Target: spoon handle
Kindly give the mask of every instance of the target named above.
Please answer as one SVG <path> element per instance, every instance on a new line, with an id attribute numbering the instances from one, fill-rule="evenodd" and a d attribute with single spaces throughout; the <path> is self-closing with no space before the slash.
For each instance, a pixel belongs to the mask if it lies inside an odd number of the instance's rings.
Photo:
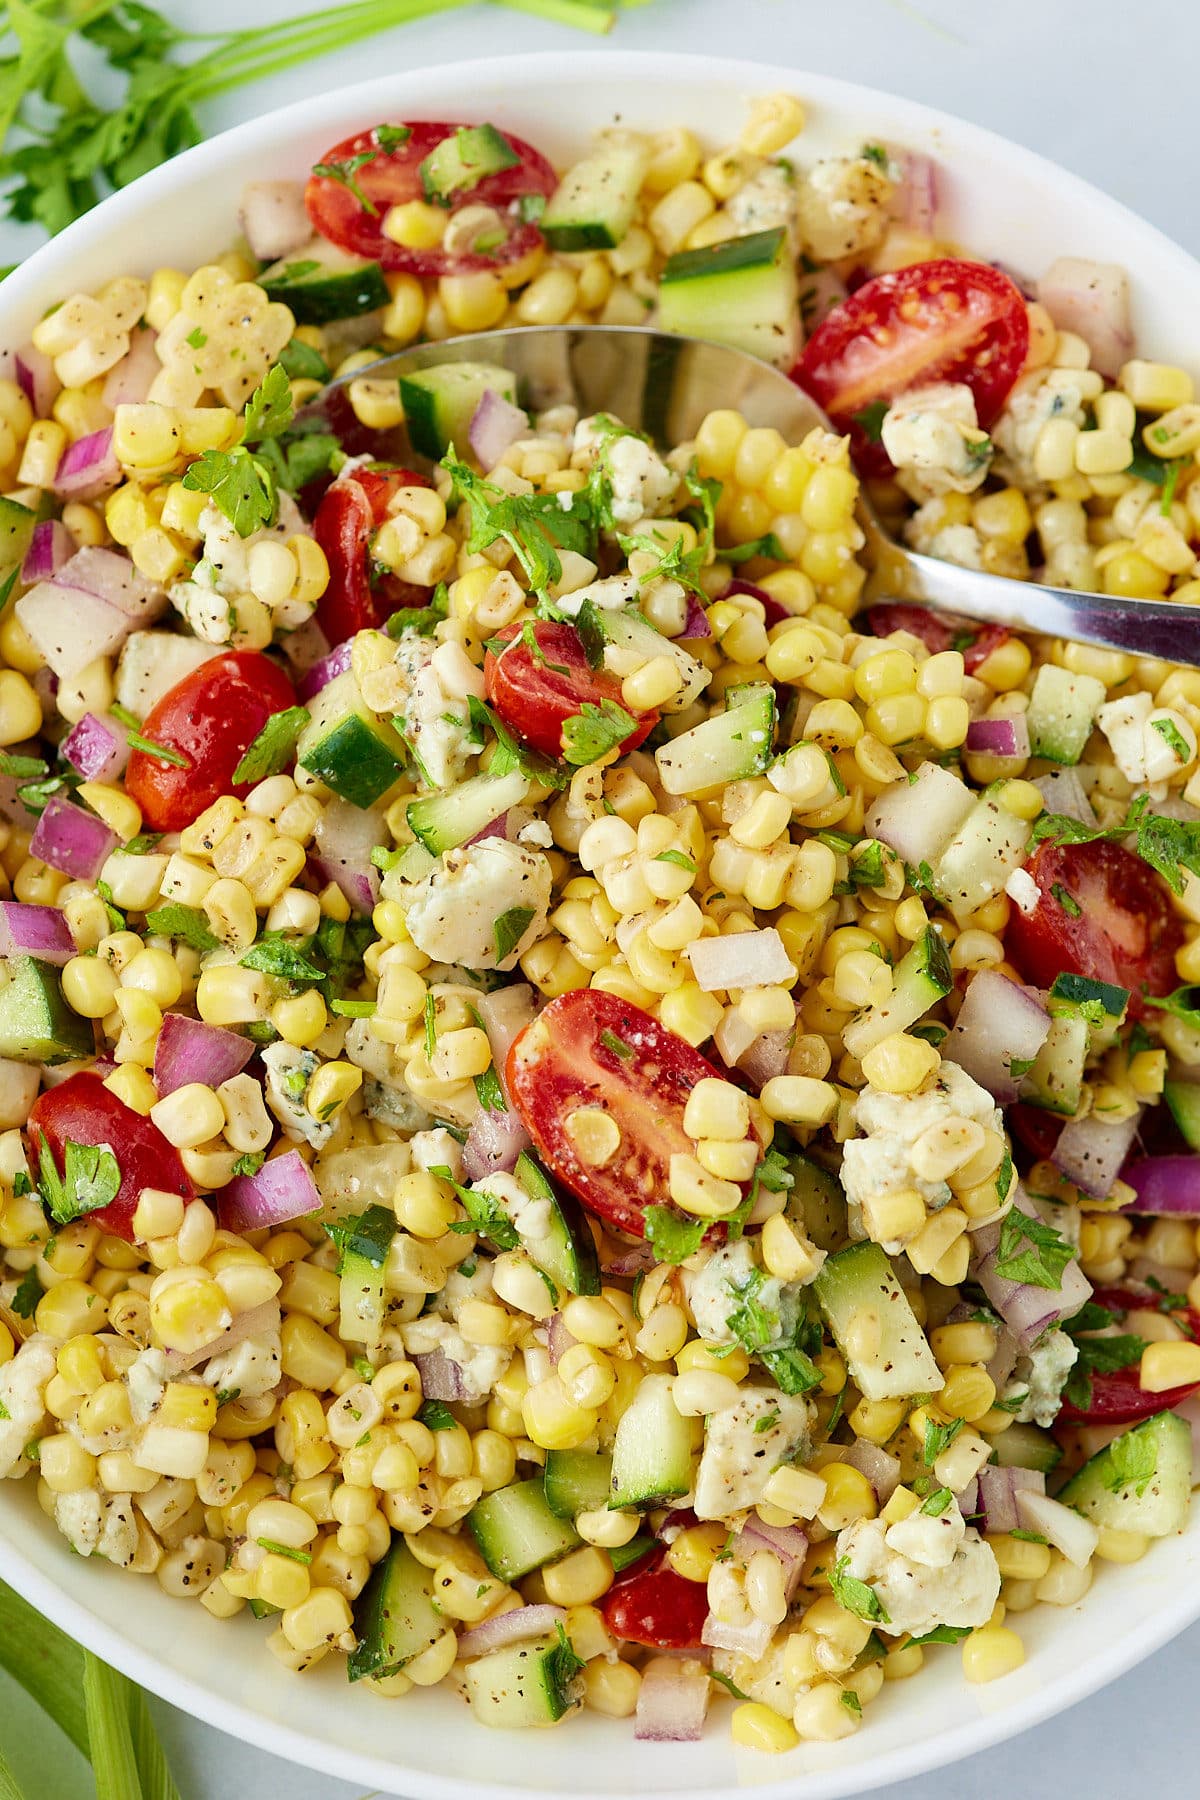
<path id="1" fill-rule="evenodd" d="M 1024 631 L 1063 637 L 1187 666 L 1200 667 L 1200 607 L 1163 600 L 1129 599 L 1039 585 L 970 570 L 913 552 L 904 559 L 914 578 L 914 596 L 936 610 L 945 610 Z"/>

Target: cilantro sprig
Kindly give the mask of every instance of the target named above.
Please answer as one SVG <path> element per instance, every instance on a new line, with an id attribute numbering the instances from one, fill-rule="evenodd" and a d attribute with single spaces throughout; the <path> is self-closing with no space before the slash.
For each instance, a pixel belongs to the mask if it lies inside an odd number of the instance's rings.
<path id="1" fill-rule="evenodd" d="M 38 1187 L 54 1223 L 65 1224 L 110 1204 L 119 1191 L 122 1177 L 117 1158 L 108 1145 L 92 1146 L 65 1139 L 63 1146 L 63 1169 L 60 1173 L 44 1132 L 39 1132 L 38 1167 Z"/>
<path id="2" fill-rule="evenodd" d="M 995 1265 L 996 1273 L 1008 1280 L 1051 1290 L 1061 1289 L 1063 1272 L 1075 1254 L 1073 1246 L 1054 1228 L 1014 1207 L 1001 1222 Z"/>
<path id="3" fill-rule="evenodd" d="M 1134 852 L 1161 876 L 1176 895 L 1182 895 L 1185 885 L 1184 871 L 1200 876 L 1200 821 L 1179 820 L 1150 812 L 1150 796 L 1140 795 L 1131 802 L 1122 821 L 1114 827 L 1094 827 L 1067 815 L 1045 813 L 1034 822 L 1030 841 L 1031 847 L 1045 841 L 1067 846 L 1102 841 L 1120 841 L 1132 836 Z"/>
<path id="4" fill-rule="evenodd" d="M 245 409 L 240 443 L 228 451 L 206 449 L 185 471 L 181 485 L 189 491 L 205 493 L 233 525 L 238 535 L 245 538 L 275 522 L 278 511 L 275 477 L 267 462 L 250 447 L 282 436 L 294 419 L 290 385 L 285 369 L 277 362 L 250 396 Z"/>

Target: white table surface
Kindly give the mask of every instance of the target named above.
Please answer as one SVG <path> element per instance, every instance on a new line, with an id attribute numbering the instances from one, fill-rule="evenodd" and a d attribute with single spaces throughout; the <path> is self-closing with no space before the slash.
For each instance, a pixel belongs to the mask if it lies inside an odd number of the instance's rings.
<path id="1" fill-rule="evenodd" d="M 931 0 L 658 0 L 624 17 L 610 42 L 628 48 L 689 50 L 740 56 L 855 79 L 942 107 L 1015 138 L 1084 175 L 1200 254 L 1192 148 L 1194 72 L 1200 52 L 1200 8 L 1172 0 Z M 1029 1800 L 1116 1800 L 1127 1793 L 1133 1766 L 1142 1794 L 1195 1792 L 1194 1712 L 1200 1684 L 1200 1630 L 1197 1625 L 1118 1684 L 1012 1743 L 933 1775 L 882 1790 L 883 1800 L 991 1800 L 1003 1793 Z M 223 98 L 205 110 L 210 132 L 287 101 L 380 73 L 386 54 L 425 65 L 467 56 L 597 43 L 546 23 L 481 5 L 465 13 L 422 22 Z M 155 1709 L 184 1800 L 367 1800 L 356 1789 L 267 1756 L 156 1702 Z M 83 1800 L 93 1790 L 70 1751 L 46 1768 L 47 1734 L 34 1710 L 0 1678 L 0 1703 L 25 1746 L 16 1768 L 38 1800 Z M 298 0 L 177 0 L 163 9 L 205 29 L 292 16 L 303 9 Z M 0 225 L 0 266 L 31 248 L 32 239 Z"/>

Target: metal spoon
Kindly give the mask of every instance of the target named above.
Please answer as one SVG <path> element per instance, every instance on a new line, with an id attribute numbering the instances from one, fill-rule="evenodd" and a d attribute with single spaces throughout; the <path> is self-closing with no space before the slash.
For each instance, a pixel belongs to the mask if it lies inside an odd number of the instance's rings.
<path id="1" fill-rule="evenodd" d="M 692 437 L 707 412 L 724 406 L 738 409 L 753 427 L 774 427 L 794 445 L 815 426 L 834 430 L 825 412 L 781 371 L 744 352 L 643 327 L 563 326 L 494 331 L 424 344 L 381 359 L 330 385 L 303 410 L 344 424 L 351 415 L 339 390 L 353 379 L 382 380 L 455 361 L 491 362 L 517 375 L 522 402 L 533 412 L 569 402 L 585 414 L 608 412 L 668 448 Z M 1200 607 L 1156 599 L 1120 599 L 1092 592 L 1069 590 L 982 573 L 908 550 L 890 538 L 862 493 L 856 511 L 876 573 L 876 589 L 928 607 L 1029 632 L 1053 635 L 1200 668 Z M 389 437 L 388 451 L 420 465 L 401 428 Z"/>

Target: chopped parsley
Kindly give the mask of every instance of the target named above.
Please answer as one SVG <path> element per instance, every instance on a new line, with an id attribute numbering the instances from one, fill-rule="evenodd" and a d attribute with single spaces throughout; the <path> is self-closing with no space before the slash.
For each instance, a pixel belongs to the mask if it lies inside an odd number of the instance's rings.
<path id="1" fill-rule="evenodd" d="M 860 411 L 852 416 L 870 442 L 875 443 L 882 443 L 882 425 L 889 409 L 889 401 L 878 400 L 870 403 Z"/>
<path id="2" fill-rule="evenodd" d="M 857 1692 L 851 1688 L 841 1691 L 840 1698 L 840 1703 L 845 1709 L 856 1717 L 861 1718 L 862 1714 L 862 1706 Z"/>
<path id="3" fill-rule="evenodd" d="M 535 909 L 526 907 L 515 907 L 506 910 L 493 921 L 493 939 L 498 963 L 503 963 L 514 951 L 536 916 Z"/>
<path id="4" fill-rule="evenodd" d="M 623 1061 L 631 1059 L 635 1054 L 634 1048 L 611 1030 L 605 1029 L 599 1035 L 599 1043 Z"/>
<path id="5" fill-rule="evenodd" d="M 1109 1465 L 1104 1477 L 1106 1487 L 1115 1492 L 1130 1485 L 1140 1498 L 1157 1472 L 1157 1448 L 1154 1438 L 1141 1429 L 1134 1429 L 1113 1440 L 1108 1449 Z"/>
<path id="6" fill-rule="evenodd" d="M 63 1144 L 64 1172 L 60 1174 L 44 1132 L 39 1132 L 39 1190 L 53 1220 L 58 1224 L 65 1224 L 108 1205 L 115 1199 L 121 1184 L 121 1172 L 116 1157 L 107 1145 L 93 1146 L 78 1143 L 68 1138 Z"/>
<path id="7" fill-rule="evenodd" d="M 312 166 L 312 175 L 331 180 L 349 191 L 365 212 L 372 216 L 378 216 L 378 209 L 363 190 L 357 179 L 358 171 L 377 157 L 378 150 L 373 148 L 358 153 L 348 158 L 329 162 L 318 162 Z"/>
<path id="8" fill-rule="evenodd" d="M 1052 896 L 1059 906 L 1069 917 L 1076 919 L 1082 916 L 1082 908 L 1071 893 L 1061 883 L 1055 882 L 1051 889 Z"/>
<path id="9" fill-rule="evenodd" d="M 842 1555 L 837 1560 L 829 1575 L 831 1589 L 838 1604 L 845 1610 L 864 1620 L 875 1621 L 887 1624 L 890 1620 L 876 1593 L 867 1583 L 844 1573 L 850 1562 L 849 1555 Z"/>
<path id="10" fill-rule="evenodd" d="M 268 932 L 239 958 L 241 965 L 289 983 L 319 982 L 325 977 L 325 971 L 309 958 L 299 944 L 289 941 L 281 932 Z"/>
<path id="11" fill-rule="evenodd" d="M 239 536 L 246 537 L 274 523 L 278 510 L 275 479 L 265 460 L 252 454 L 250 445 L 281 436 L 292 422 L 293 410 L 289 379 L 282 364 L 274 364 L 247 401 L 240 443 L 229 451 L 207 449 L 189 465 L 182 478 L 182 486 L 189 491 L 206 493 L 231 522 Z"/>
<path id="12" fill-rule="evenodd" d="M 657 1261 L 675 1264 L 683 1263 L 699 1249 L 708 1226 L 707 1221 L 685 1218 L 666 1206 L 650 1205 L 645 1210 L 646 1238 L 654 1250 Z"/>
<path id="13" fill-rule="evenodd" d="M 672 849 L 668 849 L 656 854 L 653 860 L 666 863 L 692 873 L 696 872 L 696 863 L 691 857 L 680 851 Z"/>
<path id="14" fill-rule="evenodd" d="M 423 1402 L 417 1413 L 417 1419 L 433 1432 L 455 1428 L 458 1422 L 445 1403 L 438 1400 L 428 1400 Z"/>
<path id="15" fill-rule="evenodd" d="M 495 1067 L 490 1067 L 482 1074 L 474 1077 L 474 1085 L 479 1102 L 485 1111 L 496 1113 L 504 1112 L 508 1109 Z"/>
<path id="16" fill-rule="evenodd" d="M 1063 1271 L 1074 1256 L 1073 1246 L 1055 1229 L 1013 1207 L 1001 1223 L 995 1266 L 996 1273 L 1009 1280 L 1046 1289 L 1061 1289 Z"/>
<path id="17" fill-rule="evenodd" d="M 251 1177 L 257 1174 L 265 1162 L 265 1151 L 241 1153 L 235 1160 L 232 1166 L 232 1176 L 237 1177 Z"/>
<path id="18" fill-rule="evenodd" d="M 306 1566 L 312 1563 L 312 1554 L 303 1550 L 266 1538 L 258 1538 L 255 1542 L 269 1554 L 278 1555 Z"/>
<path id="19" fill-rule="evenodd" d="M 559 1620 L 555 1626 L 558 1643 L 544 1658 L 544 1666 L 547 1680 L 553 1690 L 565 1695 L 577 1676 L 586 1667 L 585 1663 L 575 1652 L 562 1624 Z"/>
<path id="20" fill-rule="evenodd" d="M 1048 1540 L 1043 1534 L 1019 1528 L 1015 1528 L 1008 1533 L 1011 1538 L 1018 1541 L 1029 1542 L 1044 1545 L 1048 1544 Z"/>
<path id="21" fill-rule="evenodd" d="M 778 1424 L 780 1417 L 779 1407 L 773 1407 L 757 1419 L 754 1426 L 754 1431 L 756 1435 L 764 1433 L 772 1429 Z"/>
<path id="22" fill-rule="evenodd" d="M 1080 1410 L 1086 1410 L 1092 1403 L 1092 1376 L 1110 1374 L 1139 1362 L 1147 1342 L 1134 1334 L 1100 1336 L 1088 1335 L 1106 1330 L 1116 1321 L 1113 1311 L 1090 1300 L 1073 1318 L 1065 1322 L 1063 1329 L 1075 1342 L 1078 1354 L 1062 1391 L 1065 1399 Z"/>
<path id="23" fill-rule="evenodd" d="M 1183 764 L 1189 761 L 1191 752 L 1187 742 L 1172 719 L 1166 718 L 1152 718 L 1150 722 L 1151 727 L 1161 736 L 1179 763 Z"/>
<path id="24" fill-rule="evenodd" d="M 1132 801 L 1123 820 L 1113 828 L 1094 827 L 1065 815 L 1045 813 L 1034 824 L 1030 842 L 1031 846 L 1043 841 L 1069 845 L 1104 840 L 1117 841 L 1134 834 L 1136 854 L 1158 872 L 1177 896 L 1184 892 L 1184 870 L 1200 875 L 1200 821 L 1177 820 L 1148 812 L 1149 796 L 1141 795 Z"/>
<path id="25" fill-rule="evenodd" d="M 937 1488 L 930 1493 L 921 1506 L 920 1511 L 924 1516 L 940 1517 L 947 1511 L 953 1500 L 952 1490 L 945 1486 Z"/>
<path id="26" fill-rule="evenodd" d="M 758 538 L 735 545 L 721 547 L 717 553 L 720 560 L 735 566 L 757 557 L 778 561 L 786 561 L 785 552 L 774 533 L 768 532 Z"/>
<path id="27" fill-rule="evenodd" d="M 563 758 L 572 766 L 584 766 L 599 761 L 621 745 L 637 728 L 637 720 L 622 705 L 605 697 L 599 704 L 584 701 L 579 712 L 564 720 L 561 729 Z"/>
<path id="28" fill-rule="evenodd" d="M 30 1267 L 16 1288 L 11 1304 L 12 1311 L 19 1317 L 28 1319 L 34 1316 L 37 1306 L 43 1296 L 44 1291 L 35 1267 Z"/>
<path id="29" fill-rule="evenodd" d="M 928 1418 L 925 1428 L 922 1458 L 926 1467 L 933 1468 L 937 1460 L 952 1443 L 964 1427 L 965 1421 L 960 1417 L 943 1424 Z"/>
<path id="30" fill-rule="evenodd" d="M 1160 998 L 1152 996 L 1147 993 L 1143 995 L 1143 1003 L 1177 1017 L 1193 1028 L 1200 1028 L 1200 984 L 1186 984 L 1174 990 L 1170 995 Z"/>
<path id="31" fill-rule="evenodd" d="M 427 992 L 424 1003 L 423 1016 L 425 1053 L 428 1060 L 432 1061 L 437 1046 L 436 1001 L 432 992 Z"/>
<path id="32" fill-rule="evenodd" d="M 734 1682 L 731 1677 L 711 1668 L 707 1671 L 710 1679 L 717 1682 L 729 1692 L 732 1697 L 741 1702 L 749 1702 L 750 1696 Z"/>
<path id="33" fill-rule="evenodd" d="M 235 784 L 259 782 L 282 771 L 293 759 L 292 753 L 299 735 L 311 717 L 308 709 L 299 705 L 271 715 L 250 744 L 235 768 L 232 779 Z"/>
<path id="34" fill-rule="evenodd" d="M 922 1646 L 936 1644 L 957 1644 L 970 1635 L 972 1628 L 942 1624 L 927 1633 L 909 1640 L 911 1644 Z"/>
<path id="35" fill-rule="evenodd" d="M 511 547 L 532 591 L 548 600 L 548 589 L 562 578 L 560 548 L 586 555 L 594 546 L 594 525 L 588 500 L 574 496 L 570 510 L 565 510 L 554 493 L 508 494 L 457 460 L 452 445 L 440 464 L 451 475 L 454 495 L 467 507 L 469 528 L 465 546 L 470 555 L 483 551 L 501 539 Z"/>
<path id="36" fill-rule="evenodd" d="M 488 1238 L 497 1249 L 504 1251 L 518 1248 L 520 1241 L 516 1228 L 504 1207 L 496 1196 L 486 1191 L 477 1191 L 456 1182 L 447 1166 L 439 1165 L 431 1168 L 430 1173 L 448 1182 L 467 1214 L 467 1219 L 453 1222 L 449 1229 L 460 1234 L 477 1233 Z"/>

